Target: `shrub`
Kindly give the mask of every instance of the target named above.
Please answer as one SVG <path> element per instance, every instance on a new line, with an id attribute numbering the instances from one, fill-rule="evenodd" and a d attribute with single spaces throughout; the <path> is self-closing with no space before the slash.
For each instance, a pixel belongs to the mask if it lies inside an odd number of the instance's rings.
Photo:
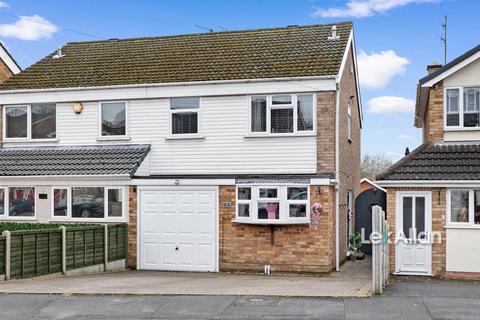
<path id="1" fill-rule="evenodd" d="M 0 222 L 0 236 L 3 231 L 12 231 L 35 230 L 48 230 L 57 229 L 62 225 L 66 227 L 66 228 L 79 227 L 92 226 L 96 224 L 76 223 L 37 223 L 15 222 Z"/>

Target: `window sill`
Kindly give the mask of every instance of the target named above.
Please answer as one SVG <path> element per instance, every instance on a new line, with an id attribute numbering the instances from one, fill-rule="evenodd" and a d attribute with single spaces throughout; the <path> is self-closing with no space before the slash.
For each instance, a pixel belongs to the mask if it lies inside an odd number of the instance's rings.
<path id="1" fill-rule="evenodd" d="M 52 218 L 48 220 L 48 222 L 57 223 L 125 223 L 129 222 L 126 219 L 122 218 L 69 218 L 63 218 L 57 217 L 59 218 Z"/>
<path id="2" fill-rule="evenodd" d="M 289 137 L 311 137 L 316 136 L 316 133 L 312 132 L 307 132 L 309 133 L 282 133 L 274 134 L 276 133 L 268 134 L 253 134 L 253 133 L 245 135 L 244 138 L 248 139 L 253 138 L 270 138 Z"/>
<path id="3" fill-rule="evenodd" d="M 265 225 L 293 225 L 308 224 L 311 222 L 307 219 L 286 221 L 285 220 L 259 221 L 254 221 L 239 219 L 233 219 L 232 222 L 235 223 L 244 224 Z"/>
<path id="4" fill-rule="evenodd" d="M 97 141 L 130 141 L 131 139 L 130 137 L 120 136 L 122 137 L 108 136 L 102 137 L 104 136 L 100 137 L 97 137 Z"/>
<path id="5" fill-rule="evenodd" d="M 59 140 L 58 138 L 52 139 L 31 139 L 13 138 L 5 138 L 3 141 L 3 143 L 43 143 L 58 142 Z"/>
<path id="6" fill-rule="evenodd" d="M 24 217 L 6 216 L 0 215 L 0 220 L 5 221 L 37 221 L 37 218 L 35 217 Z"/>
<path id="7" fill-rule="evenodd" d="M 170 135 L 166 137 L 165 140 L 190 140 L 188 139 L 196 140 L 194 139 L 200 140 L 205 139 L 205 136 L 201 135 Z"/>
<path id="8" fill-rule="evenodd" d="M 447 225 L 443 228 L 448 229 L 475 229 L 480 230 L 480 224 L 471 224 L 467 223 L 464 225 Z"/>
<path id="9" fill-rule="evenodd" d="M 444 131 L 447 132 L 464 131 L 480 131 L 480 127 L 444 127 Z"/>

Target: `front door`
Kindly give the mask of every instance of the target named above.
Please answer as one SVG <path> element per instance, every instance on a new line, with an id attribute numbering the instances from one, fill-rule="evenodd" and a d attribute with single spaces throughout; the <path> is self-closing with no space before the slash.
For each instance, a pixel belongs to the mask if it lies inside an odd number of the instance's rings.
<path id="1" fill-rule="evenodd" d="M 427 236 L 431 231 L 431 192 L 397 192 L 396 221 L 396 240 L 400 235 L 405 239 L 397 241 L 396 248 L 396 272 L 402 274 L 431 274 L 431 244 L 426 242 Z M 400 231 L 404 234 L 399 233 Z"/>

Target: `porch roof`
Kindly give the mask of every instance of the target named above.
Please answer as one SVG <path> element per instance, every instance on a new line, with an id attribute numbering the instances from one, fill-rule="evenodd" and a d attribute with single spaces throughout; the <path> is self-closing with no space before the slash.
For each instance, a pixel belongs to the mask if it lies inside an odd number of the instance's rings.
<path id="1" fill-rule="evenodd" d="M 428 180 L 432 181 L 445 180 L 480 180 L 480 143 L 461 143 L 438 142 L 434 143 L 425 143 L 394 164 L 384 172 L 378 176 L 376 180 L 407 180 L 411 181 L 416 180 L 423 181 Z"/>
<path id="2" fill-rule="evenodd" d="M 132 176 L 138 168 L 150 150 L 150 145 L 132 145 L 102 145 L 80 146 L 45 146 L 23 147 L 4 147 L 0 148 L 0 176 L 66 176 L 123 175 Z"/>

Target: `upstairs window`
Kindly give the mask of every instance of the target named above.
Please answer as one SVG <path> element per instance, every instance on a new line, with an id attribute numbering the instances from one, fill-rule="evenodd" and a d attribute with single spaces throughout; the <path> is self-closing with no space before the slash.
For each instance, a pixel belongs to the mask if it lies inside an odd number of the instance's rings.
<path id="1" fill-rule="evenodd" d="M 200 133 L 199 129 L 200 125 L 199 124 L 200 118 L 199 114 L 200 106 L 200 98 L 196 97 L 192 97 L 188 98 L 174 98 L 170 99 L 171 127 L 171 135 L 197 135 Z"/>
<path id="2" fill-rule="evenodd" d="M 445 91 L 445 126 L 448 128 L 476 128 L 480 127 L 480 87 L 463 87 L 458 88 L 447 88 Z"/>
<path id="3" fill-rule="evenodd" d="M 55 104 L 31 104 L 33 105 L 17 106 L 6 106 L 4 109 L 4 117 L 3 117 L 5 125 L 4 134 L 4 139 L 23 139 L 27 140 L 56 139 L 56 108 Z"/>
<path id="4" fill-rule="evenodd" d="M 459 107 L 460 103 L 460 97 L 459 90 L 461 89 L 447 89 L 446 92 L 446 125 L 449 126 L 459 126 L 460 120 L 460 111 Z"/>
<path id="5" fill-rule="evenodd" d="M 263 134 L 268 135 L 305 133 L 314 131 L 314 94 L 282 94 L 267 96 L 263 95 L 257 96 L 252 96 L 250 102 L 250 132 L 254 134 Z"/>
<path id="6" fill-rule="evenodd" d="M 468 88 L 464 88 L 463 100 L 464 112 L 464 119 L 463 123 L 464 127 L 478 127 L 480 123 L 479 122 L 479 105 L 480 91 L 478 87 L 470 87 Z"/>
<path id="7" fill-rule="evenodd" d="M 101 104 L 101 137 L 123 137 L 127 136 L 127 109 L 126 102 L 105 102 Z"/>

